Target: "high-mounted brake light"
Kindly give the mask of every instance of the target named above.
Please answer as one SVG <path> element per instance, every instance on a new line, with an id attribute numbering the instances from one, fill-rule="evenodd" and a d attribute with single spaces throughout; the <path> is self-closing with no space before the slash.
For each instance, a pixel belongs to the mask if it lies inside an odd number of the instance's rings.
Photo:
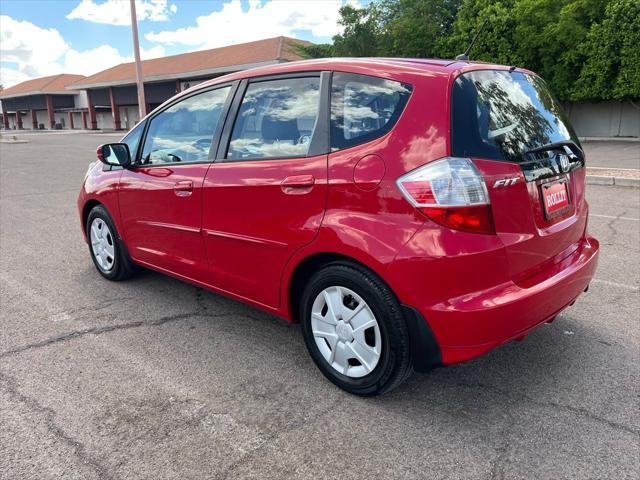
<path id="1" fill-rule="evenodd" d="M 404 175 L 397 180 L 398 187 L 409 202 L 434 221 L 453 229 L 489 234 L 495 233 L 489 198 L 486 186 L 481 174 L 470 159 L 462 158 L 446 157 L 423 166 Z"/>

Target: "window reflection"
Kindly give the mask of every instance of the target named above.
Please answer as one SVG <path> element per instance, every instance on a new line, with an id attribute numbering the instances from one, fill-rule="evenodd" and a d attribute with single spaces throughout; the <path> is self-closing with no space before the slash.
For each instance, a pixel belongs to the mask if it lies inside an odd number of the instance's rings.
<path id="1" fill-rule="evenodd" d="M 137 153 L 139 143 L 143 132 L 144 126 L 143 124 L 138 124 L 126 135 L 122 142 L 128 145 L 132 161 L 135 161 Z"/>
<path id="2" fill-rule="evenodd" d="M 566 119 L 559 104 L 540 78 L 518 72 L 494 71 L 472 71 L 462 75 L 455 82 L 453 93 L 453 147 L 455 155 L 522 161 L 524 153 L 538 147 L 560 141 L 577 140 Z"/>
<path id="3" fill-rule="evenodd" d="M 142 159 L 142 164 L 184 163 L 199 162 L 208 160 L 213 135 L 218 124 L 230 87 L 225 87 L 189 97 L 170 107 L 152 119 L 148 131 L 143 150 Z"/>
<path id="4" fill-rule="evenodd" d="M 259 82 L 250 84 L 245 94 L 235 123 L 229 148 L 227 158 L 237 160 L 276 157 L 298 157 L 307 155 L 309 148 L 319 109 L 319 77 L 312 77 Z"/>
<path id="5" fill-rule="evenodd" d="M 361 75 L 341 73 L 335 73 L 332 80 L 331 141 L 333 150 L 344 148 L 376 138 L 390 130 L 402 111 L 409 97 L 411 90 L 410 85 L 390 80 Z"/>

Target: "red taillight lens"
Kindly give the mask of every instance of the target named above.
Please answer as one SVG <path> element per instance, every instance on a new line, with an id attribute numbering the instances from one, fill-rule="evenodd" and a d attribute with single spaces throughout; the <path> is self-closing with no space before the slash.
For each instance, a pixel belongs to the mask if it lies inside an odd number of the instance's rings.
<path id="1" fill-rule="evenodd" d="M 419 209 L 430 218 L 436 222 L 454 229 L 478 233 L 495 234 L 495 229 L 490 205 L 476 205 L 478 206 L 455 207 L 437 208 L 439 207 L 424 207 Z"/>
<path id="2" fill-rule="evenodd" d="M 447 157 L 419 168 L 399 178 L 397 182 L 399 188 L 409 202 L 434 221 L 453 229 L 478 233 L 495 234 L 495 229 L 488 194 L 483 178 L 478 170 L 470 159 Z"/>

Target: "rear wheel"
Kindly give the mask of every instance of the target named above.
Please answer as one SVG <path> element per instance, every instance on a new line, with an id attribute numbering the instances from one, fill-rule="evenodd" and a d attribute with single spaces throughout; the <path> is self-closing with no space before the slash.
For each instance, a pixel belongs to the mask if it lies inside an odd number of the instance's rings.
<path id="1" fill-rule="evenodd" d="M 410 352 L 408 332 L 398 301 L 388 287 L 375 275 L 361 268 L 346 264 L 331 264 L 316 273 L 306 286 L 301 304 L 301 316 L 305 342 L 314 361 L 325 376 L 340 388 L 357 395 L 374 395 L 386 392 L 400 384 L 411 372 Z"/>
<path id="2" fill-rule="evenodd" d="M 134 273 L 135 269 L 118 234 L 114 224 L 107 210 L 101 205 L 97 205 L 91 211 L 88 216 L 86 224 L 89 247 L 90 253 L 95 266 L 98 271 L 103 277 L 114 281 L 123 280 L 130 277 Z"/>

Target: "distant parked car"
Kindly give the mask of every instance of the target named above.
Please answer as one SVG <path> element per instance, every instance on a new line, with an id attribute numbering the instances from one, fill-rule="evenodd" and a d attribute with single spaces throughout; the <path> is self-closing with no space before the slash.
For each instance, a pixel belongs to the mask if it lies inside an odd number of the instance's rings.
<path id="1" fill-rule="evenodd" d="M 118 143 L 100 146 L 77 198 L 82 228 L 98 273 L 110 280 L 129 278 L 136 265 L 145 266 L 242 301 L 302 325 L 304 338 L 315 364 L 336 385 L 358 395 L 373 395 L 393 389 L 411 373 L 472 359 L 551 320 L 587 289 L 596 269 L 599 244 L 588 232 L 584 153 L 558 103 L 540 78 L 528 71 L 495 65 L 431 60 L 389 59 L 345 59 L 298 62 L 260 68 L 213 79 L 179 94 L 146 117 Z"/>

